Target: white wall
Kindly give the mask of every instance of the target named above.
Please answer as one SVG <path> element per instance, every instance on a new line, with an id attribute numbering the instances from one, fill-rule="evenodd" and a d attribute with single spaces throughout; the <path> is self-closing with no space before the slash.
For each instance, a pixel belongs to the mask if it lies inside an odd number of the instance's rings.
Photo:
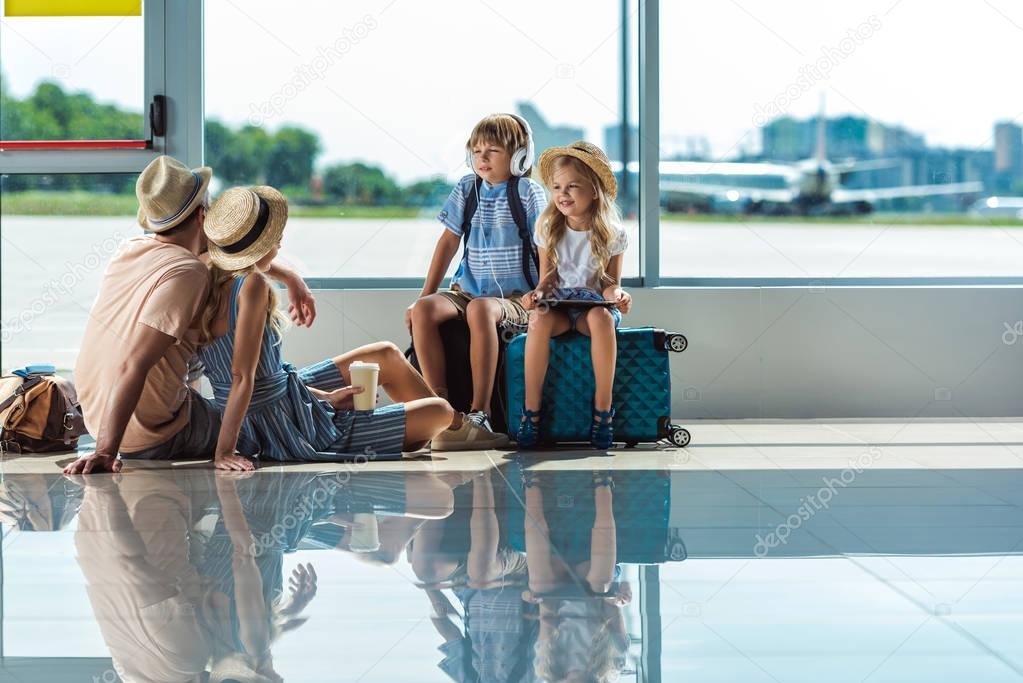
<path id="1" fill-rule="evenodd" d="M 687 352 L 672 355 L 673 418 L 714 418 L 1003 417 L 1023 415 L 1023 338 L 1010 345 L 1003 341 L 1007 328 L 1023 318 L 1023 287 L 696 288 L 633 289 L 635 307 L 622 324 L 632 326 L 650 325 L 685 333 L 691 343 Z M 392 340 L 404 348 L 408 342 L 402 313 L 417 293 L 411 290 L 318 290 L 319 319 L 312 330 L 292 329 L 285 338 L 285 358 L 300 365 L 376 340 Z"/>

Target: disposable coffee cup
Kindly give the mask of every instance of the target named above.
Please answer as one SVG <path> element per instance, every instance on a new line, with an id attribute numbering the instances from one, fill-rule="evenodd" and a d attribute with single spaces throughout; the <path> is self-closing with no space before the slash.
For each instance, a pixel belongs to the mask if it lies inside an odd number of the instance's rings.
<path id="1" fill-rule="evenodd" d="M 379 365 L 375 363 L 368 363 L 357 361 L 350 364 L 349 368 L 350 382 L 352 386 L 362 387 L 365 391 L 353 395 L 354 410 L 366 411 L 375 409 L 379 370 Z"/>
<path id="2" fill-rule="evenodd" d="M 377 517 L 372 513 L 354 513 L 351 531 L 350 550 L 354 552 L 366 553 L 378 551 L 380 546 Z"/>

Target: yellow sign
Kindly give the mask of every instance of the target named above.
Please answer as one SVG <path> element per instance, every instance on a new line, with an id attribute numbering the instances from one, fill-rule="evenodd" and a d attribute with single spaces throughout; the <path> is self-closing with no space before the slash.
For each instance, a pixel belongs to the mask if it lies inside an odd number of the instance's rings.
<path id="1" fill-rule="evenodd" d="M 8 17 L 25 16 L 141 16 L 142 0 L 4 0 L 4 15 Z"/>

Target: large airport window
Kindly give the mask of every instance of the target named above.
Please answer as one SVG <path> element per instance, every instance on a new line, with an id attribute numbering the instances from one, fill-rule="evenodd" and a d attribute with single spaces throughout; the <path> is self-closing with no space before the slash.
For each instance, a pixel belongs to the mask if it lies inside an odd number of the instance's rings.
<path id="1" fill-rule="evenodd" d="M 442 228 L 435 216 L 457 179 L 468 173 L 463 146 L 475 122 L 490 112 L 510 111 L 530 121 L 538 151 L 582 138 L 604 147 L 618 168 L 623 154 L 636 157 L 636 125 L 623 125 L 623 108 L 636 121 L 635 87 L 637 3 L 606 0 L 585 7 L 528 0 L 510 6 L 497 3 L 406 3 L 397 8 L 391 0 L 338 3 L 322 1 L 303 3 L 301 11 L 280 12 L 280 3 L 260 0 L 243 3 L 205 3 L 206 160 L 222 184 L 269 183 L 283 189 L 291 201 L 291 214 L 283 252 L 310 278 L 423 278 Z M 626 262 L 625 275 L 639 273 L 636 211 L 622 194 L 633 246 Z M 627 108 L 623 106 L 622 88 L 629 93 Z"/>
<path id="2" fill-rule="evenodd" d="M 140 143 L 146 139 L 143 114 L 145 86 L 144 22 L 141 2 L 78 3 L 83 11 L 108 6 L 117 16 L 51 16 L 53 3 L 22 1 L 6 3 L 0 27 L 0 140 L 4 149 L 15 149 L 18 142 L 116 141 Z M 69 9 L 75 3 L 62 3 Z"/>
<path id="3" fill-rule="evenodd" d="M 0 190 L 4 199 L 0 205 L 0 317 L 1 321 L 0 366 L 7 369 L 33 363 L 50 363 L 67 372 L 74 366 L 80 341 L 106 265 L 124 239 L 142 233 L 136 221 L 137 205 L 134 194 L 135 174 L 99 174 L 91 175 L 10 175 L 0 177 Z"/>
<path id="4" fill-rule="evenodd" d="M 1020 63 L 1023 57 L 1019 34 L 1023 13 L 1017 5 L 996 0 L 962 12 L 962 7 L 919 0 L 881 0 L 831 5 L 825 13 L 817 2 L 801 1 L 780 3 L 713 3 L 701 5 L 697 17 L 692 3 L 664 2 L 660 8 L 660 131 L 661 274 L 668 277 L 851 278 L 1021 276 L 1023 268 L 1023 100 L 995 65 Z"/>

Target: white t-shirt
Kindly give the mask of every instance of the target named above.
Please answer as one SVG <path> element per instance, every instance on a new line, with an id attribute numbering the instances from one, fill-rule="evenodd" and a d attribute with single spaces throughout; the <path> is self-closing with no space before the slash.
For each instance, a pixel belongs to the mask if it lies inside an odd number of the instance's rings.
<path id="1" fill-rule="evenodd" d="M 600 292 L 596 278 L 597 266 L 594 262 L 590 245 L 591 230 L 581 231 L 566 227 L 564 235 L 556 249 L 559 264 L 558 269 L 558 288 L 587 288 Z M 628 244 L 628 237 L 623 229 L 619 228 L 609 244 L 609 256 L 613 257 L 626 251 Z M 534 236 L 534 241 L 538 247 L 545 248 L 545 240 L 539 229 Z"/>

